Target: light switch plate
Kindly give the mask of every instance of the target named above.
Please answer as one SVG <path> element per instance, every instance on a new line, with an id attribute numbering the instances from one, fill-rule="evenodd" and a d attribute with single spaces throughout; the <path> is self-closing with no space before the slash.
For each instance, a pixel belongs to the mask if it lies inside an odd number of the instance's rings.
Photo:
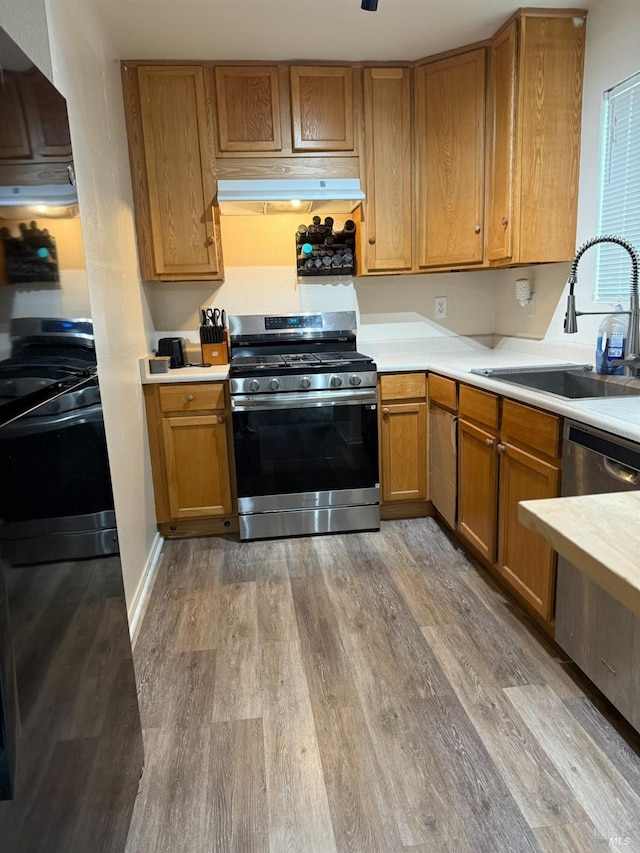
<path id="1" fill-rule="evenodd" d="M 434 302 L 434 315 L 435 319 L 445 319 L 447 316 L 447 297 L 440 296 L 442 297 L 435 297 Z"/>

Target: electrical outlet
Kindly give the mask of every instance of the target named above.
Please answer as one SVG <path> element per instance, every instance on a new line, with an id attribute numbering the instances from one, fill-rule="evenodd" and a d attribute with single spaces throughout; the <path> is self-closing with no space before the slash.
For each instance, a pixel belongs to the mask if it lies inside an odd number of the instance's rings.
<path id="1" fill-rule="evenodd" d="M 434 315 L 435 319 L 445 319 L 447 316 L 447 297 L 435 297 L 434 302 Z"/>

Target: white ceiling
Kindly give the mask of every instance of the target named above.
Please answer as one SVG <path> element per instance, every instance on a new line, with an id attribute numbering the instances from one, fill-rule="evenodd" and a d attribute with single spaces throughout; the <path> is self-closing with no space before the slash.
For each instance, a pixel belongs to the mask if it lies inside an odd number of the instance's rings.
<path id="1" fill-rule="evenodd" d="M 360 0 L 92 0 L 114 42 L 119 58 L 184 60 L 225 59 L 250 60 L 412 60 L 491 37 L 518 7 L 514 0 L 379 0 L 376 13 L 360 10 Z M 541 0 L 531 4 L 546 8 L 567 8 L 567 0 Z M 575 5 L 589 9 L 602 0 L 587 0 Z"/>

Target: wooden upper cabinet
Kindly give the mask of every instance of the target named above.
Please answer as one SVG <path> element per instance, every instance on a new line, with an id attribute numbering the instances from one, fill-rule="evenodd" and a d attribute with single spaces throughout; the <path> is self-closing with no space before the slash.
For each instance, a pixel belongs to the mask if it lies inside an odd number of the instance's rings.
<path id="1" fill-rule="evenodd" d="M 218 154 L 223 155 L 230 152 L 282 152 L 279 74 L 278 67 L 260 66 L 219 66 L 214 69 L 217 100 L 218 138 Z"/>
<path id="2" fill-rule="evenodd" d="M 290 71 L 292 138 L 294 152 L 335 152 L 356 153 L 353 84 L 354 71 L 350 66 L 291 66 Z"/>
<path id="3" fill-rule="evenodd" d="M 364 69 L 364 131 L 365 137 L 366 215 L 363 230 L 366 271 L 410 271 L 412 263 L 411 102 L 411 89 L 410 70 L 406 68 L 378 68 Z"/>
<path id="4" fill-rule="evenodd" d="M 586 13 L 575 10 L 562 11 L 540 10 L 522 13 L 496 36 L 492 47 L 490 81 L 491 128 L 488 191 L 488 221 L 487 256 L 490 262 L 502 265 L 567 261 L 573 257 L 575 249 L 581 121 L 582 81 L 584 58 Z"/>
<path id="5" fill-rule="evenodd" d="M 216 193 L 213 125 L 210 92 L 204 69 L 199 66 L 159 66 L 143 65 L 131 68 L 125 65 L 123 69 L 132 173 L 135 199 L 141 278 L 153 280 L 213 280 L 223 278 L 218 220 L 214 200 Z"/>
<path id="6" fill-rule="evenodd" d="M 481 48 L 421 66 L 415 72 L 415 102 L 417 169 L 417 269 L 481 264 L 483 260 L 483 228 L 485 149 L 485 78 L 486 50 Z"/>
<path id="7" fill-rule="evenodd" d="M 36 163 L 71 160 L 71 143 L 65 99 L 52 86 L 39 70 L 33 69 L 25 72 L 5 71 L 0 86 L 0 160 Z"/>
<path id="8" fill-rule="evenodd" d="M 490 100 L 489 106 L 491 119 L 488 172 L 487 260 L 509 259 L 513 253 L 513 175 L 515 155 L 515 127 L 517 48 L 517 21 L 513 21 L 493 42 L 490 55 L 490 80 L 489 84 Z"/>

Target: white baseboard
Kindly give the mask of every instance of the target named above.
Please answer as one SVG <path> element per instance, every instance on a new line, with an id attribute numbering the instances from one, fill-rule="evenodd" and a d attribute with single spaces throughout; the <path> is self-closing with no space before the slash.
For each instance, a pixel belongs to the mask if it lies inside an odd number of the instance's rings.
<path id="1" fill-rule="evenodd" d="M 138 629 L 152 588 L 164 541 L 163 537 L 157 533 L 149 554 L 144 572 L 128 613 L 131 644 L 134 644 Z"/>

